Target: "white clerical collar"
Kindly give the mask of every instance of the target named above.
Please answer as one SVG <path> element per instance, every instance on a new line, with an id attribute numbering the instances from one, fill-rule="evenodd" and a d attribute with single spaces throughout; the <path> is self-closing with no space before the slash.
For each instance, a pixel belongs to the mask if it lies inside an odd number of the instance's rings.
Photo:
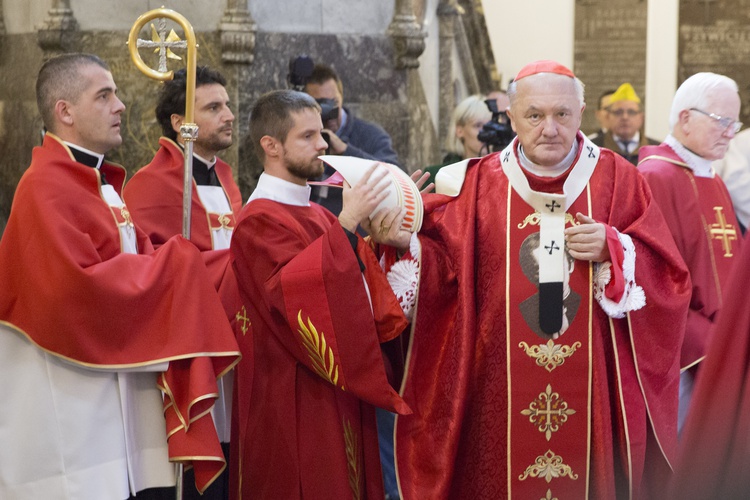
<path id="1" fill-rule="evenodd" d="M 665 138 L 664 143 L 671 147 L 675 152 L 688 166 L 693 172 L 694 176 L 701 177 L 711 178 L 715 175 L 712 166 L 712 161 L 704 158 L 692 152 L 683 145 L 673 136 L 670 134 Z"/>
<path id="2" fill-rule="evenodd" d="M 520 143 L 518 148 L 520 164 L 524 169 L 535 175 L 542 177 L 557 177 L 566 171 L 572 164 L 578 152 L 578 142 L 576 138 L 573 143 L 569 152 L 563 160 L 557 164 L 551 167 L 543 167 L 534 163 L 528 158 L 520 145 Z"/>
<path id="3" fill-rule="evenodd" d="M 256 187 L 247 202 L 257 199 L 266 199 L 293 206 L 310 206 L 309 198 L 310 198 L 311 189 L 309 185 L 302 186 L 269 174 L 264 172 L 260 176 Z"/>
<path id="4" fill-rule="evenodd" d="M 206 165 L 208 169 L 211 169 L 216 163 L 216 156 L 214 156 L 213 160 L 209 161 L 199 155 L 195 153 L 193 153 L 194 157 L 196 158 L 202 162 Z"/>
<path id="5" fill-rule="evenodd" d="M 217 159 L 216 155 L 211 161 L 207 160 L 201 156 L 194 152 L 193 153 L 193 157 L 207 166 L 208 170 L 215 166 Z M 178 142 L 178 146 L 184 151 L 184 145 L 179 143 Z"/>
<path id="6" fill-rule="evenodd" d="M 93 157 L 91 162 L 96 164 L 89 164 L 87 161 L 86 165 L 95 168 L 100 169 L 103 163 L 104 159 L 104 155 L 95 152 L 74 144 L 67 141 L 62 141 L 70 148 L 79 151 L 87 155 Z"/>

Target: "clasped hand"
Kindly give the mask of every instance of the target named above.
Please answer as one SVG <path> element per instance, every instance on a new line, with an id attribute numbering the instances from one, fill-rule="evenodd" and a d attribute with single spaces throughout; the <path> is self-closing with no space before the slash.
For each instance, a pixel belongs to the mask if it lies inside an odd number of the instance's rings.
<path id="1" fill-rule="evenodd" d="M 579 212 L 576 215 L 579 224 L 565 229 L 565 238 L 568 250 L 571 256 L 576 259 L 581 260 L 597 262 L 604 262 L 610 260 L 610 255 L 609 248 L 607 244 L 606 226 Z"/>

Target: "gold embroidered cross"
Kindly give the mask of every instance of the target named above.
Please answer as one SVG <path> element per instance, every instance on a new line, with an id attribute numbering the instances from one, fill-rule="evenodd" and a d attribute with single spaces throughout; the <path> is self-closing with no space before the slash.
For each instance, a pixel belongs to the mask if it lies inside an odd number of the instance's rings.
<path id="1" fill-rule="evenodd" d="M 249 328 L 250 321 L 246 314 L 246 309 L 244 305 L 237 313 L 235 317 L 237 321 L 241 323 L 240 328 L 244 337 L 245 333 L 246 334 Z"/>
<path id="2" fill-rule="evenodd" d="M 719 206 L 714 207 L 717 222 L 712 224 L 709 229 L 711 238 L 721 240 L 722 246 L 724 250 L 724 257 L 732 257 L 732 245 L 731 241 L 737 240 L 737 232 L 735 227 L 731 224 L 727 224 L 726 218 L 723 212 L 723 207 Z"/>
<path id="3" fill-rule="evenodd" d="M 573 410 L 568 408 L 568 403 L 561 398 L 559 393 L 553 393 L 550 384 L 548 384 L 545 392 L 539 394 L 538 398 L 530 403 L 529 408 L 522 410 L 521 414 L 528 416 L 531 423 L 537 426 L 540 432 L 544 432 L 547 442 L 551 439 L 553 432 L 557 432 L 562 424 L 567 422 L 569 416 L 577 413 Z"/>
<path id="4" fill-rule="evenodd" d="M 231 218 L 226 215 L 228 214 L 222 214 L 218 217 L 218 221 L 221 225 L 221 228 L 225 230 L 229 228 L 229 224 L 232 222 Z"/>

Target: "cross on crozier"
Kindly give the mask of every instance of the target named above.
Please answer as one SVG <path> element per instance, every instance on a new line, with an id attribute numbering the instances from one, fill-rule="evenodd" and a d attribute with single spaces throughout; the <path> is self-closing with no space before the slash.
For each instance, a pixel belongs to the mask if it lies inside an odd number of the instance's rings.
<path id="1" fill-rule="evenodd" d="M 167 35 L 166 21 L 163 18 L 158 20 L 158 30 L 154 29 L 153 25 L 151 26 L 155 36 L 153 41 L 137 39 L 137 48 L 156 48 L 159 53 L 159 71 L 163 73 L 167 71 L 167 58 L 170 57 L 179 59 L 181 58 L 171 53 L 171 49 L 175 48 L 179 48 L 183 49 L 187 48 L 187 41 L 179 39 L 173 30 Z"/>

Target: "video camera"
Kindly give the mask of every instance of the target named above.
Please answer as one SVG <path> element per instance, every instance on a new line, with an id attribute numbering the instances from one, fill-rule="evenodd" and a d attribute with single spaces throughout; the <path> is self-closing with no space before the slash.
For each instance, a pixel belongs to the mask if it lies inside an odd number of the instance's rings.
<path id="1" fill-rule="evenodd" d="M 513 132 L 507 112 L 498 110 L 496 99 L 486 99 L 485 103 L 492 114 L 491 120 L 483 126 L 477 137 L 478 140 L 486 145 L 491 152 L 499 151 L 505 148 L 512 141 L 516 134 Z"/>

